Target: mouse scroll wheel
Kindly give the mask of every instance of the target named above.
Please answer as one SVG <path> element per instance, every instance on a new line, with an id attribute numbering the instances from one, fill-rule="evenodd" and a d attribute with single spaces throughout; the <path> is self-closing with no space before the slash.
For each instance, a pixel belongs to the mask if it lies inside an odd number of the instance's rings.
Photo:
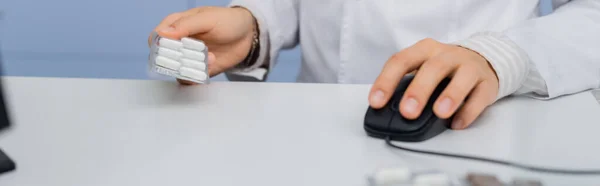
<path id="1" fill-rule="evenodd" d="M 389 108 L 393 111 L 399 111 L 399 106 L 400 100 L 396 100 L 392 102 Z"/>

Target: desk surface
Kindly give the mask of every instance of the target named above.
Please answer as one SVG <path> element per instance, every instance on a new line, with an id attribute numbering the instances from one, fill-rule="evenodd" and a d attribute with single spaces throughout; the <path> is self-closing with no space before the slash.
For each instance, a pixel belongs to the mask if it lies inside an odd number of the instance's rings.
<path id="1" fill-rule="evenodd" d="M 0 136 L 0 146 L 19 164 L 16 172 L 0 176 L 0 186 L 130 186 L 134 185 L 153 186 L 175 185 L 180 186 L 212 185 L 216 186 L 269 185 L 303 186 L 310 185 L 331 185 L 357 186 L 366 185 L 366 175 L 380 167 L 405 166 L 416 168 L 435 168 L 459 175 L 471 171 L 494 173 L 504 179 L 516 176 L 544 179 L 545 185 L 589 185 L 600 182 L 600 176 L 569 176 L 532 173 L 495 165 L 414 154 L 389 148 L 380 140 L 367 137 L 362 128 L 363 117 L 367 107 L 368 85 L 285 84 L 275 83 L 236 83 L 220 82 L 205 86 L 181 87 L 171 82 L 125 80 L 70 79 L 7 77 L 5 81 L 14 127 Z M 600 169 L 600 134 L 600 107 L 591 93 L 587 92 L 551 101 L 540 101 L 523 98 L 506 99 L 489 108 L 473 127 L 463 131 L 448 131 L 427 142 L 415 144 L 404 144 L 410 147 L 491 157 L 552 167 Z"/>

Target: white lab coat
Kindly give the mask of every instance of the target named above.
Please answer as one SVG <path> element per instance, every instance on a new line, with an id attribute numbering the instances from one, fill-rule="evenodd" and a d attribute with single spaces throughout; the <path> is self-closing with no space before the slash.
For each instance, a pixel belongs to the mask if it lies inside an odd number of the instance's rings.
<path id="1" fill-rule="evenodd" d="M 254 66 L 245 70 L 228 72 L 228 77 L 234 80 L 241 76 L 252 76 L 264 81 L 263 73 L 267 73 L 275 64 L 278 53 L 282 50 L 300 44 L 303 54 L 298 82 L 329 83 L 351 83 L 372 84 L 379 74 L 385 62 L 394 54 L 424 38 L 432 38 L 442 42 L 458 44 L 476 51 L 488 59 L 498 74 L 500 85 L 498 99 L 513 94 L 530 94 L 542 98 L 551 98 L 600 87 L 600 0 L 554 0 L 555 12 L 548 16 L 539 17 L 539 0 L 414 0 L 410 1 L 398 0 L 233 0 L 231 6 L 243 6 L 250 10 L 258 20 L 261 33 L 261 44 L 263 48 L 259 62 Z"/>

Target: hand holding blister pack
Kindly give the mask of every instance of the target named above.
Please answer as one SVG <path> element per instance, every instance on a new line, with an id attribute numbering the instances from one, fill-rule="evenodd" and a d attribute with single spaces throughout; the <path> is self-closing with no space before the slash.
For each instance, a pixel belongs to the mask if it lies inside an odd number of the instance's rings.
<path id="1" fill-rule="evenodd" d="M 177 40 L 163 37 L 154 32 L 152 35 L 149 58 L 149 69 L 150 73 L 168 76 L 201 84 L 205 84 L 209 82 L 208 65 L 208 49 L 204 42 L 191 38 L 187 37 Z"/>

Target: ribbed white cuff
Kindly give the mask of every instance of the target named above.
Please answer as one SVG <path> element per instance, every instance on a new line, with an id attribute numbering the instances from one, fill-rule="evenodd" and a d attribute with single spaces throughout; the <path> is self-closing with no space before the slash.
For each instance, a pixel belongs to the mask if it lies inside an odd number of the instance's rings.
<path id="1" fill-rule="evenodd" d="M 516 92 L 523 84 L 526 80 L 528 76 L 530 68 L 529 56 L 513 42 L 500 33 L 490 32 L 482 32 L 474 35 L 467 39 L 454 43 L 456 44 L 477 52 L 485 58 L 486 58 L 495 71 L 499 80 L 499 91 L 496 100 L 498 100 Z"/>

